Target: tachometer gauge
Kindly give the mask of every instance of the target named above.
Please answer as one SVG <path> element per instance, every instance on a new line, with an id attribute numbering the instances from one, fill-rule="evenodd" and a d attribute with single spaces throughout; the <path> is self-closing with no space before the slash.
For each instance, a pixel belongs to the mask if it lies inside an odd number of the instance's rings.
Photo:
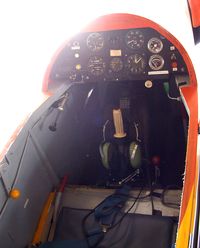
<path id="1" fill-rule="evenodd" d="M 126 34 L 125 41 L 127 46 L 132 49 L 137 49 L 142 47 L 144 43 L 144 37 L 141 31 L 137 30 L 131 30 Z"/>
<path id="2" fill-rule="evenodd" d="M 94 51 L 98 51 L 102 49 L 104 45 L 104 40 L 103 36 L 99 33 L 91 33 L 87 38 L 87 46 L 90 50 L 94 52 Z"/>
<path id="3" fill-rule="evenodd" d="M 149 65 L 152 70 L 159 70 L 163 68 L 164 64 L 164 60 L 162 56 L 158 55 L 152 55 L 149 60 Z"/>
<path id="4" fill-rule="evenodd" d="M 163 43 L 162 42 L 159 38 L 151 38 L 148 42 L 147 46 L 150 52 L 154 53 L 158 53 L 162 51 L 163 47 Z"/>
<path id="5" fill-rule="evenodd" d="M 94 56 L 90 58 L 88 64 L 88 69 L 91 74 L 95 76 L 99 76 L 103 74 L 105 70 L 106 65 L 105 62 L 102 57 L 98 56 Z"/>
<path id="6" fill-rule="evenodd" d="M 130 56 L 129 56 L 127 60 L 127 66 L 131 73 L 136 74 L 138 74 L 144 72 L 144 70 L 146 66 L 146 60 L 144 56 L 140 54 L 134 54 Z"/>
<path id="7" fill-rule="evenodd" d="M 123 63 L 121 59 L 116 57 L 115 57 L 111 59 L 110 63 L 110 67 L 113 72 L 118 72 L 122 70 L 123 68 Z"/>

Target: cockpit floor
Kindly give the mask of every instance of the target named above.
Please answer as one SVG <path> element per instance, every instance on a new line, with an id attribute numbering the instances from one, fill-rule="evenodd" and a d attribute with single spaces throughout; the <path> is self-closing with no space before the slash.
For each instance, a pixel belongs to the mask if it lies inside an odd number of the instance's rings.
<path id="1" fill-rule="evenodd" d="M 82 247 L 99 247 L 104 248 L 108 247 L 117 248 L 128 247 L 141 248 L 167 248 L 172 246 L 175 242 L 178 218 L 179 213 L 179 209 L 171 206 L 177 206 L 180 204 L 181 194 L 181 190 L 165 190 L 165 195 L 162 194 L 164 190 L 160 189 L 153 190 L 154 194 L 150 196 L 150 191 L 146 189 L 134 189 L 129 192 L 129 199 L 121 210 L 116 214 L 112 223 L 108 228 L 104 229 L 104 225 L 101 224 L 101 221 L 97 220 L 94 213 L 95 207 L 99 205 L 106 199 L 115 192 L 115 189 L 102 188 L 76 185 L 68 185 L 63 193 L 59 217 L 58 217 L 53 240 L 53 243 L 62 242 L 67 247 Z M 98 242 L 90 246 L 91 242 L 91 236 L 87 233 L 96 233 L 96 229 L 101 235 L 101 239 L 96 238 Z M 95 241 L 96 236 L 92 234 L 92 242 Z M 73 244 L 78 244 L 78 246 L 73 246 Z"/>
<path id="2" fill-rule="evenodd" d="M 62 197 L 62 207 L 72 208 L 79 209 L 85 209 L 89 210 L 93 209 L 108 196 L 114 193 L 115 189 L 110 189 L 93 187 L 83 186 L 68 186 L 65 190 Z M 144 189 L 139 197 L 144 199 L 138 199 L 133 209 L 129 212 L 132 213 L 151 215 L 152 213 L 152 199 L 153 203 L 154 209 L 160 211 L 162 214 L 162 216 L 178 217 L 179 213 L 179 207 L 172 208 L 174 207 L 168 207 L 167 205 L 163 205 L 161 198 L 157 196 L 162 195 L 163 189 L 157 189 L 153 191 L 159 194 L 152 197 L 149 196 L 150 191 Z M 174 206 L 179 206 L 181 199 L 181 190 L 167 190 L 164 195 L 165 199 L 165 202 L 170 203 Z M 141 189 L 135 189 L 131 191 L 130 195 L 137 197 L 138 193 Z M 129 199 L 126 204 L 126 207 L 124 211 L 130 207 L 135 199 Z"/>

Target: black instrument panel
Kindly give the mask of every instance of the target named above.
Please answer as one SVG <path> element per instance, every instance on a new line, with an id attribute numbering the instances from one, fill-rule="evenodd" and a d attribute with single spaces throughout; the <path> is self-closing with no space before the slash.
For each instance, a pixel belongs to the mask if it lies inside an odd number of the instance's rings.
<path id="1" fill-rule="evenodd" d="M 71 39 L 60 53 L 52 68 L 50 76 L 51 82 L 101 82 L 110 81 L 145 80 L 157 78 L 168 78 L 172 74 L 187 74 L 187 68 L 180 54 L 174 45 L 170 43 L 167 39 L 160 35 L 156 30 L 149 28 L 136 28 L 138 29 L 114 30 L 101 32 L 85 33 L 81 33 Z"/>

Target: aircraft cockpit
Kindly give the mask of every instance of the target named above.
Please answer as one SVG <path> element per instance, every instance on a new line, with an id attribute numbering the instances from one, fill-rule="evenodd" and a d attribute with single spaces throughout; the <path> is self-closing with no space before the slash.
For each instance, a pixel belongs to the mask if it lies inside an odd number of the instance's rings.
<path id="1" fill-rule="evenodd" d="M 197 81 L 192 63 L 186 51 L 177 39 L 158 24 L 142 17 L 129 14 L 111 14 L 97 19 L 79 33 L 67 40 L 57 51 L 50 62 L 43 80 L 43 91 L 48 97 L 47 101 L 33 114 L 8 152 L 1 168 L 4 173 L 3 181 L 6 187 L 2 200 L 2 212 L 1 239 L 6 248 L 15 242 L 17 248 L 24 247 L 28 243 L 32 247 L 50 248 L 57 247 L 106 247 L 165 248 L 174 247 L 176 241 L 181 248 L 182 244 L 189 241 L 189 224 L 187 216 L 194 216 L 192 201 L 195 192 L 196 172 L 197 122 Z M 17 206 L 8 198 L 6 193 L 9 183 L 25 190 L 27 195 L 17 200 Z M 5 218 L 12 215 L 16 211 L 25 224 L 19 229 L 17 225 L 8 223 Z M 8 167 L 12 169 L 9 180 L 5 181 Z"/>

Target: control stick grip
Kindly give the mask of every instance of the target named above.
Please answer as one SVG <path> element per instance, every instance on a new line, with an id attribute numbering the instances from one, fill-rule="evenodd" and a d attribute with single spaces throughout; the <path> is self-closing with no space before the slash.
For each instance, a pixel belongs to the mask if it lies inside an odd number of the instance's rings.
<path id="1" fill-rule="evenodd" d="M 126 133 L 124 131 L 123 123 L 122 114 L 120 109 L 113 109 L 113 121 L 114 119 L 115 132 L 114 137 L 117 138 L 122 138 L 126 137 Z"/>

